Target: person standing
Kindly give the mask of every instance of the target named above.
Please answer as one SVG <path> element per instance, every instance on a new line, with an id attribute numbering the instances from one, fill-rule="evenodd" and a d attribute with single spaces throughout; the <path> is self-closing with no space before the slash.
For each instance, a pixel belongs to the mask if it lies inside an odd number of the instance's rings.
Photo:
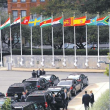
<path id="1" fill-rule="evenodd" d="M 35 70 L 33 70 L 32 75 L 33 78 L 36 78 L 36 75 Z"/>
<path id="2" fill-rule="evenodd" d="M 93 107 L 94 99 L 94 95 L 91 89 L 90 94 L 90 99 L 91 107 Z"/>
<path id="3" fill-rule="evenodd" d="M 82 100 L 82 104 L 84 104 L 85 110 L 88 110 L 89 108 L 90 97 L 88 93 L 87 95 L 87 91 L 85 91 L 85 95 L 83 95 Z"/>
<path id="4" fill-rule="evenodd" d="M 46 71 L 45 73 L 44 69 L 42 69 L 42 75 L 45 75 Z"/>
<path id="5" fill-rule="evenodd" d="M 25 92 L 26 98 L 29 94 L 28 90 L 27 89 Z"/>
<path id="6" fill-rule="evenodd" d="M 40 67 L 37 71 L 37 77 L 38 77 L 42 74 L 42 70 L 41 72 Z"/>
<path id="7" fill-rule="evenodd" d="M 62 97 L 64 105 L 63 110 L 64 110 L 64 108 L 67 110 L 68 102 L 67 91 L 68 90 L 64 89 L 64 94 L 63 92 Z"/>
<path id="8" fill-rule="evenodd" d="M 25 92 L 22 92 L 21 98 L 21 102 L 25 102 L 26 97 Z"/>

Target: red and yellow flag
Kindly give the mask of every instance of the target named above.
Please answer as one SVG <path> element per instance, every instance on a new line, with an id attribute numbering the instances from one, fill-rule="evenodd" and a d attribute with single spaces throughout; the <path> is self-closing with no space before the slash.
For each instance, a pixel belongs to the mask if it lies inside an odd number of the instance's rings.
<path id="1" fill-rule="evenodd" d="M 74 17 L 70 17 L 70 18 L 65 19 L 63 22 L 64 27 L 69 26 L 73 26 L 73 23 Z"/>
<path id="2" fill-rule="evenodd" d="M 75 18 L 73 22 L 74 22 L 74 26 L 81 26 L 85 25 L 86 17 L 87 16 L 82 16 L 84 17 Z"/>

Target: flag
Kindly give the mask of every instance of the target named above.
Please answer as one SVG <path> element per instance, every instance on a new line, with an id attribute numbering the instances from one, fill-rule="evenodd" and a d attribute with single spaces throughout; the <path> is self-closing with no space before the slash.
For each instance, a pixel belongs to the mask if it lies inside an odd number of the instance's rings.
<path id="1" fill-rule="evenodd" d="M 28 23 L 29 26 L 35 26 L 40 25 L 41 17 L 35 19 L 31 19 Z"/>
<path id="2" fill-rule="evenodd" d="M 20 17 L 18 17 L 18 19 L 17 17 L 11 25 L 11 27 L 16 26 L 20 24 Z"/>
<path id="3" fill-rule="evenodd" d="M 21 18 L 24 19 L 24 20 L 20 23 L 24 25 L 28 25 L 29 19 L 30 21 L 30 16 L 25 17 Z"/>
<path id="4" fill-rule="evenodd" d="M 95 17 L 90 19 L 85 21 L 85 24 L 89 26 L 93 25 L 97 25 L 97 20 L 96 22 L 97 18 L 98 17 Z"/>
<path id="5" fill-rule="evenodd" d="M 86 17 L 87 16 L 82 16 L 84 17 L 75 18 L 74 21 L 74 26 L 81 26 L 85 25 Z"/>
<path id="6" fill-rule="evenodd" d="M 64 27 L 69 26 L 73 26 L 73 23 L 74 17 L 70 17 L 70 18 L 65 19 L 63 22 Z"/>
<path id="7" fill-rule="evenodd" d="M 50 26 L 52 22 L 52 17 L 50 17 L 44 20 L 40 23 L 40 27 Z"/>
<path id="8" fill-rule="evenodd" d="M 1 30 L 9 26 L 10 26 L 10 18 L 8 18 L 6 22 L 2 25 L 0 27 Z"/>
<path id="9" fill-rule="evenodd" d="M 97 21 L 97 26 L 109 25 L 107 24 L 109 24 L 109 16 L 105 16 L 107 17 L 98 18 Z"/>
<path id="10" fill-rule="evenodd" d="M 63 24 L 63 18 L 61 17 L 57 18 L 55 18 L 52 23 L 53 28 L 54 26 L 58 26 Z"/>

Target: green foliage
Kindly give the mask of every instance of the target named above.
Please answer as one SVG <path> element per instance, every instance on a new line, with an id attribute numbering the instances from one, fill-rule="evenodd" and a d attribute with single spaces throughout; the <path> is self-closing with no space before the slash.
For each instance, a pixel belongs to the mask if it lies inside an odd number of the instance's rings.
<path id="1" fill-rule="evenodd" d="M 86 55 L 86 50 L 84 49 L 77 49 L 77 55 Z M 65 54 L 68 55 L 74 55 L 74 49 L 65 49 Z M 23 51 L 23 55 L 30 55 L 31 53 L 31 49 L 26 48 L 28 49 L 24 48 L 23 49 L 22 53 Z M 98 51 L 97 53 L 97 50 L 88 49 L 88 55 L 97 55 Z M 54 52 L 55 55 L 63 55 L 63 50 L 61 49 L 55 49 Z M 44 54 L 45 55 L 52 55 L 52 49 L 45 49 L 43 50 Z M 21 54 L 21 50 L 19 49 L 13 49 L 12 53 L 14 54 L 12 55 L 20 55 Z M 41 55 L 41 49 L 33 49 L 33 55 Z M 107 55 L 107 54 L 109 50 L 107 49 L 103 50 L 100 50 L 100 55 Z"/>
<path id="2" fill-rule="evenodd" d="M 89 109 L 92 110 L 109 110 L 109 90 L 106 90 L 98 99 L 95 103 L 93 107 L 94 108 Z"/>
<path id="3" fill-rule="evenodd" d="M 6 102 L 2 105 L 2 110 L 11 110 L 11 100 L 12 99 L 8 98 L 4 101 Z"/>

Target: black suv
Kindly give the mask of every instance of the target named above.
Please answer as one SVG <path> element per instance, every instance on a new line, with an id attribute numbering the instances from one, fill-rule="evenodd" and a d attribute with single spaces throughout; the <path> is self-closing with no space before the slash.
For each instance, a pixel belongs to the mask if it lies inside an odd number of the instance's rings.
<path id="1" fill-rule="evenodd" d="M 8 89 L 6 95 L 6 97 L 11 97 L 13 101 L 14 99 L 15 101 L 15 97 L 16 97 L 16 101 L 20 101 L 22 93 L 23 91 L 24 93 L 27 89 L 29 93 L 33 92 L 34 90 L 32 88 L 32 84 L 30 83 L 15 83 L 11 85 Z"/>
<path id="2" fill-rule="evenodd" d="M 27 82 L 32 84 L 32 86 L 35 90 L 35 88 L 45 90 L 43 89 L 47 89 L 50 85 L 50 82 L 48 81 L 44 78 L 31 78 L 23 80 L 23 83 Z"/>
<path id="3" fill-rule="evenodd" d="M 41 75 L 40 78 L 44 78 L 49 81 L 52 86 L 56 86 L 59 82 L 60 81 L 58 77 L 57 77 L 53 74 L 48 74 L 44 75 Z"/>
<path id="4" fill-rule="evenodd" d="M 5 94 L 0 92 L 0 98 L 1 98 L 5 97 Z"/>
<path id="5" fill-rule="evenodd" d="M 44 108 L 46 110 L 51 110 L 50 106 L 49 106 L 51 102 L 48 101 L 50 101 L 52 96 L 52 92 L 47 90 L 38 90 L 40 91 L 35 91 L 28 95 L 27 100 L 26 98 L 26 102 L 35 102 L 41 104 Z"/>
<path id="6" fill-rule="evenodd" d="M 77 91 L 82 91 L 82 88 L 81 83 L 74 79 L 62 79 L 58 84 L 57 86 L 61 86 L 66 87 L 69 89 L 70 89 L 72 96 L 75 95 L 76 95 Z"/>
<path id="7" fill-rule="evenodd" d="M 35 102 L 18 102 L 11 104 L 11 106 L 12 110 L 44 110 L 42 106 L 42 105 L 34 103 Z"/>

